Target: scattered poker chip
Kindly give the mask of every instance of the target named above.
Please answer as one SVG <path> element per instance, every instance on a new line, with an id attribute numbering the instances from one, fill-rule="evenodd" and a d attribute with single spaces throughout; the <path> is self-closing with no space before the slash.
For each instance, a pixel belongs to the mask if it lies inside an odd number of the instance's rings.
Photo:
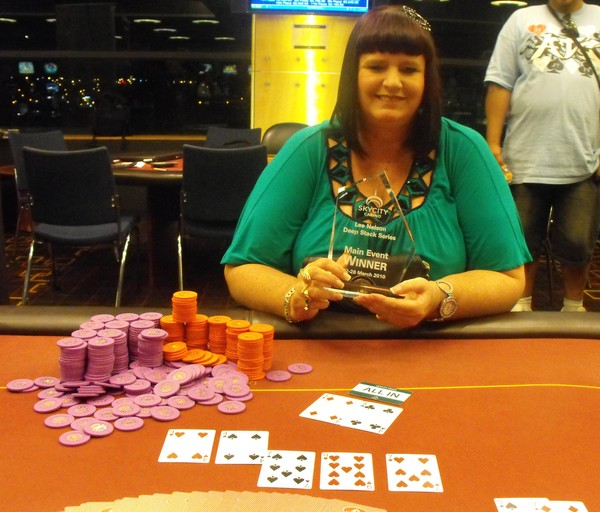
<path id="1" fill-rule="evenodd" d="M 167 399 L 167 405 L 175 408 L 179 410 L 185 410 L 193 408 L 196 404 L 196 402 L 187 396 L 177 395 L 176 396 L 172 396 Z"/>
<path id="2" fill-rule="evenodd" d="M 66 432 L 59 437 L 59 441 L 62 445 L 67 446 L 79 446 L 84 444 L 88 442 L 91 438 L 90 436 L 81 431 L 76 430 L 72 431 Z"/>
<path id="3" fill-rule="evenodd" d="M 153 389 L 155 395 L 161 398 L 168 398 L 173 396 L 177 394 L 180 389 L 180 385 L 177 381 L 165 380 L 156 384 Z"/>
<path id="4" fill-rule="evenodd" d="M 96 419 L 83 427 L 83 432 L 88 435 L 92 437 L 105 437 L 111 434 L 114 430 L 113 424 L 102 420 Z"/>
<path id="5" fill-rule="evenodd" d="M 56 390 L 55 388 L 46 388 L 48 389 L 44 389 L 37 394 L 38 399 L 52 398 L 56 398 L 64 396 L 64 392 Z"/>
<path id="6" fill-rule="evenodd" d="M 311 365 L 304 363 L 295 363 L 288 366 L 288 370 L 290 373 L 297 374 L 306 374 L 312 372 L 313 369 Z"/>
<path id="7" fill-rule="evenodd" d="M 245 403 L 237 401 L 224 401 L 216 405 L 219 411 L 225 414 L 238 414 L 243 412 L 247 409 Z"/>
<path id="8" fill-rule="evenodd" d="M 200 405 L 210 406 L 213 405 L 217 405 L 224 401 L 224 396 L 221 394 L 214 394 L 214 396 L 210 399 L 196 402 Z"/>
<path id="9" fill-rule="evenodd" d="M 53 428 L 58 428 L 69 427 L 74 420 L 74 417 L 70 415 L 62 413 L 49 416 L 44 420 L 44 424 L 48 427 Z"/>
<path id="10" fill-rule="evenodd" d="M 21 378 L 23 379 L 16 379 L 11 381 L 7 383 L 7 389 L 12 392 L 23 392 L 35 389 L 38 389 L 35 385 L 33 380 L 29 379 Z"/>
<path id="11" fill-rule="evenodd" d="M 60 383 L 60 379 L 59 379 L 55 377 L 47 376 L 44 376 L 34 379 L 33 383 L 40 388 L 51 388 Z"/>
<path id="12" fill-rule="evenodd" d="M 187 395 L 189 398 L 197 402 L 206 402 L 212 400 L 216 395 L 215 391 L 207 387 L 203 386 L 194 386 L 188 390 Z"/>
<path id="13" fill-rule="evenodd" d="M 75 418 L 79 418 L 91 416 L 97 411 L 97 407 L 90 404 L 85 403 L 81 403 L 72 406 L 67 409 L 67 413 L 75 417 Z"/>
<path id="14" fill-rule="evenodd" d="M 113 413 L 112 408 L 102 408 L 94 412 L 93 417 L 100 420 L 107 421 L 113 421 L 119 418 L 118 417 Z"/>
<path id="15" fill-rule="evenodd" d="M 281 382 L 286 381 L 291 379 L 291 373 L 287 371 L 281 370 L 274 370 L 266 373 L 266 379 L 272 381 L 277 382 Z"/>
<path id="16" fill-rule="evenodd" d="M 146 408 L 158 405 L 162 402 L 162 398 L 157 395 L 151 393 L 147 393 L 135 397 L 133 400 L 135 404 L 139 405 L 141 408 L 146 407 Z"/>
<path id="17" fill-rule="evenodd" d="M 133 417 L 126 417 L 118 418 L 114 423 L 114 428 L 120 431 L 135 431 L 141 429 L 144 425 L 144 421 L 141 417 L 135 416 Z"/>
<path id="18" fill-rule="evenodd" d="M 131 404 L 123 404 L 117 407 L 113 406 L 111 410 L 114 415 L 118 417 L 129 417 L 134 416 L 138 414 L 141 408 L 138 404 L 133 403 Z"/>
<path id="19" fill-rule="evenodd" d="M 242 402 L 244 402 L 252 400 L 254 395 L 252 394 L 254 393 L 250 392 L 248 394 L 243 396 L 237 397 L 236 396 L 235 401 Z"/>
<path id="20" fill-rule="evenodd" d="M 230 398 L 236 398 L 245 396 L 250 393 L 250 389 L 248 385 L 244 383 L 238 383 L 228 382 L 223 386 L 223 390 L 225 395 Z"/>
<path id="21" fill-rule="evenodd" d="M 115 397 L 112 395 L 108 394 L 104 394 L 95 398 L 88 399 L 86 403 L 93 405 L 97 407 L 102 407 L 110 405 L 115 401 Z"/>
<path id="22" fill-rule="evenodd" d="M 159 421 L 172 421 L 176 419 L 180 416 L 180 411 L 173 407 L 167 405 L 163 406 L 159 406 L 151 407 L 150 411 L 153 418 Z"/>
<path id="23" fill-rule="evenodd" d="M 70 426 L 73 430 L 79 431 L 83 432 L 84 427 L 89 424 L 93 422 L 98 419 L 91 416 L 87 416 L 89 417 L 78 418 L 73 421 Z"/>
<path id="24" fill-rule="evenodd" d="M 43 413 L 49 413 L 54 412 L 62 408 L 62 400 L 59 396 L 58 398 L 51 398 L 43 399 L 37 402 L 33 407 L 36 412 Z"/>

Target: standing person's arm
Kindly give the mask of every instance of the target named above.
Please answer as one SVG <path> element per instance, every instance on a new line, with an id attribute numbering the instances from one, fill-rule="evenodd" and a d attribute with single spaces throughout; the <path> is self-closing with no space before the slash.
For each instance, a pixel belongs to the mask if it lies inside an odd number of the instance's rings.
<path id="1" fill-rule="evenodd" d="M 504 172 L 506 173 L 508 169 L 502 157 L 502 141 L 504 126 L 509 109 L 512 95 L 511 91 L 494 83 L 488 84 L 485 106 L 487 126 L 486 131 L 486 138 L 489 146 L 493 154 Z"/>

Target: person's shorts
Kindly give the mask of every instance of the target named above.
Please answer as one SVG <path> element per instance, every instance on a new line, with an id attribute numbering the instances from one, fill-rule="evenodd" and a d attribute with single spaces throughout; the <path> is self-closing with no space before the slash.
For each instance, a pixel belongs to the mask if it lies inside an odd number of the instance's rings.
<path id="1" fill-rule="evenodd" d="M 583 181 L 565 185 L 552 185 L 532 183 L 512 185 L 511 189 L 523 226 L 526 242 L 531 253 L 534 257 L 539 254 L 548 232 L 550 236 L 553 255 L 558 261 L 573 265 L 586 265 L 591 260 L 600 229 L 600 184 L 591 177 Z"/>

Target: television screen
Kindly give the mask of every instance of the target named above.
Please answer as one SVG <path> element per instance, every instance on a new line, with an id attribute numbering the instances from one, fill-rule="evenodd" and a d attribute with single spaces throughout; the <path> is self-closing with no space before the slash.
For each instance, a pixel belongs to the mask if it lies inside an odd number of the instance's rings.
<path id="1" fill-rule="evenodd" d="M 295 13 L 342 14 L 362 14 L 368 11 L 369 7 L 369 0 L 250 0 L 250 11 L 257 13 L 272 12 L 278 14 L 285 14 L 286 12 Z"/>
<path id="2" fill-rule="evenodd" d="M 58 68 L 56 64 L 51 62 L 48 62 L 44 64 L 44 69 L 45 73 L 50 74 L 54 74 L 57 72 Z"/>
<path id="3" fill-rule="evenodd" d="M 236 64 L 225 64 L 222 69 L 222 73 L 225 75 L 237 75 L 238 73 Z"/>
<path id="4" fill-rule="evenodd" d="M 20 61 L 18 65 L 19 73 L 24 75 L 33 74 L 34 72 L 34 66 L 33 62 L 27 61 Z"/>

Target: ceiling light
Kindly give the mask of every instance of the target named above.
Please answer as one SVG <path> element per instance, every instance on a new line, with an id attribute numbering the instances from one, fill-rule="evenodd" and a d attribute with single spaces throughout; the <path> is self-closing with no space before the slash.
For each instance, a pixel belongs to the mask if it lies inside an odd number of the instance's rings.
<path id="1" fill-rule="evenodd" d="M 489 3 L 494 6 L 507 6 L 507 5 L 520 7 L 529 5 L 528 4 L 528 2 L 523 0 L 493 0 Z"/>
<path id="2" fill-rule="evenodd" d="M 170 36 L 169 39 L 172 40 L 190 40 L 190 37 L 188 36 Z"/>
<path id="3" fill-rule="evenodd" d="M 2 17 L 1 19 L 0 17 L 0 22 L 7 23 L 16 23 L 17 21 L 16 19 L 10 18 L 6 18 Z"/>
<path id="4" fill-rule="evenodd" d="M 56 23 L 56 18 L 46 18 L 45 21 L 49 23 Z"/>
<path id="5" fill-rule="evenodd" d="M 194 24 L 217 24 L 221 23 L 218 21 L 220 20 L 203 18 L 204 19 L 196 19 L 191 22 Z"/>
<path id="6" fill-rule="evenodd" d="M 234 37 L 226 36 L 218 36 L 213 39 L 216 41 L 235 41 L 235 39 Z"/>
<path id="7" fill-rule="evenodd" d="M 165 32 L 176 33 L 177 31 L 177 29 L 173 28 L 168 28 L 164 27 L 166 28 L 156 28 L 152 30 L 155 32 Z"/>
<path id="8" fill-rule="evenodd" d="M 147 18 L 138 18 L 133 20 L 134 23 L 139 23 L 156 24 L 160 24 L 162 20 Z"/>

